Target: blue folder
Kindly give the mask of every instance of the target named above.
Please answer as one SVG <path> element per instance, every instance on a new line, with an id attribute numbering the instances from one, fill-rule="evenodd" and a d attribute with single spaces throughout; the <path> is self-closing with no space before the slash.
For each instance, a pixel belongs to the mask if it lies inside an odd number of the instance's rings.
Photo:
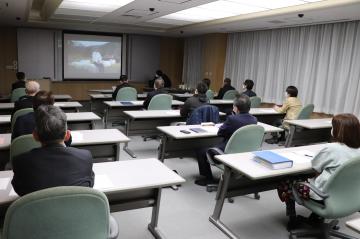
<path id="1" fill-rule="evenodd" d="M 121 104 L 126 105 L 133 105 L 133 102 L 129 101 L 120 101 Z"/>
<path id="2" fill-rule="evenodd" d="M 288 168 L 292 167 L 293 163 L 293 161 L 289 159 L 271 151 L 256 151 L 258 152 L 253 152 L 256 157 L 255 156 L 255 161 L 259 162 L 260 163 L 269 168 L 274 169 L 279 169 Z"/>

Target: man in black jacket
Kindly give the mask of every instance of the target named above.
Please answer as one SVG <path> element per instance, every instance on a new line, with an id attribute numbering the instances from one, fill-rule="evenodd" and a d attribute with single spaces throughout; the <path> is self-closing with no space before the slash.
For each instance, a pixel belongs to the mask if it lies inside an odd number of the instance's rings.
<path id="1" fill-rule="evenodd" d="M 231 79 L 229 78 L 225 78 L 223 83 L 223 87 L 221 88 L 220 89 L 218 95 L 214 98 L 217 99 L 223 99 L 224 94 L 228 91 L 230 90 L 234 90 L 236 89 L 232 86 L 231 85 Z"/>
<path id="2" fill-rule="evenodd" d="M 33 133 L 33 137 L 42 144 L 42 147 L 34 149 L 29 152 L 20 155 L 14 158 L 12 163 L 14 175 L 12 180 L 12 184 L 17 194 L 21 196 L 35 191 L 52 187 L 63 186 L 79 186 L 92 187 L 94 184 L 94 174 L 92 170 L 93 159 L 91 153 L 88 151 L 65 146 L 64 141 L 69 139 L 70 133 L 67 129 L 66 115 L 60 108 L 50 105 L 41 105 L 35 112 L 35 117 L 36 127 Z"/>
<path id="3" fill-rule="evenodd" d="M 154 85 L 154 91 L 148 93 L 146 98 L 143 103 L 144 108 L 148 109 L 149 104 L 151 100 L 155 95 L 160 94 L 167 94 L 167 92 L 164 88 L 164 82 L 162 78 L 159 78 L 155 80 Z"/>
<path id="4" fill-rule="evenodd" d="M 206 84 L 201 82 L 202 83 L 198 83 L 194 96 L 191 97 L 186 100 L 183 106 L 180 110 L 180 115 L 184 117 L 189 117 L 193 111 L 194 110 L 199 107 L 201 106 L 209 103 L 209 100 L 206 95 L 207 89 L 208 89 Z"/>
<path id="5" fill-rule="evenodd" d="M 172 83 L 169 77 L 164 73 L 160 70 L 157 70 L 155 75 L 154 79 L 149 81 L 149 87 L 153 87 L 154 83 L 156 79 L 162 78 L 164 82 L 164 87 L 167 88 L 171 88 L 172 84 Z"/>
<path id="6" fill-rule="evenodd" d="M 17 81 L 12 84 L 12 91 L 18 88 L 25 88 L 25 73 L 23 72 L 17 72 L 16 75 Z"/>
<path id="7" fill-rule="evenodd" d="M 40 90 L 40 86 L 38 82 L 34 81 L 27 81 L 25 87 L 26 95 L 21 97 L 15 102 L 13 111 L 11 117 L 17 111 L 21 109 L 28 108 L 32 108 L 33 106 L 33 99 L 36 93 Z"/>
<path id="8" fill-rule="evenodd" d="M 124 87 L 130 87 L 129 82 L 128 84 L 128 79 L 127 75 L 121 75 L 119 82 L 119 86 L 118 84 L 115 90 L 112 95 L 112 99 L 115 100 L 116 100 L 116 97 L 119 90 Z"/>

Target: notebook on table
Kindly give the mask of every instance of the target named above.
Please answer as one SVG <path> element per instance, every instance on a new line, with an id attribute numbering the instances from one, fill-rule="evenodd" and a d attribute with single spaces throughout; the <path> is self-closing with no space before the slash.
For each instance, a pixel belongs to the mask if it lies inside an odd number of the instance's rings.
<path id="1" fill-rule="evenodd" d="M 285 157 L 271 151 L 258 151 L 253 153 L 256 157 L 253 159 L 257 162 L 271 169 L 275 169 L 273 170 L 280 169 L 288 168 L 292 167 L 293 163 L 293 161 Z"/>
<path id="2" fill-rule="evenodd" d="M 133 102 L 129 101 L 120 101 L 121 104 L 126 105 L 133 105 Z"/>

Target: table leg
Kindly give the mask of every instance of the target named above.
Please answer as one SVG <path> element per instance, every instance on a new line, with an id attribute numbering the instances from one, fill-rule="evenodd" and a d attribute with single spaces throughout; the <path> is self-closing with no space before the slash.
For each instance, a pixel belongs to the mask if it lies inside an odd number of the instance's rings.
<path id="1" fill-rule="evenodd" d="M 164 162 L 166 149 L 167 137 L 165 134 L 161 136 L 160 143 L 158 151 L 158 159 L 162 162 Z"/>
<path id="2" fill-rule="evenodd" d="M 116 143 L 116 148 L 115 152 L 116 152 L 115 160 L 118 161 L 120 160 L 120 151 L 121 153 L 120 147 L 120 143 L 118 143 L 117 145 Z"/>
<path id="3" fill-rule="evenodd" d="M 148 226 L 148 228 L 149 230 L 156 239 L 161 239 L 165 238 L 162 234 L 158 227 L 158 222 L 160 205 L 161 197 L 161 188 L 159 188 L 156 196 L 154 205 L 152 211 L 151 221 Z"/>
<path id="4" fill-rule="evenodd" d="M 216 197 L 216 204 L 213 213 L 213 215 L 209 217 L 209 221 L 211 222 L 229 237 L 229 238 L 234 239 L 238 239 L 238 237 L 228 228 L 221 222 L 220 217 L 225 199 L 226 198 L 227 190 L 228 189 L 231 176 L 231 171 L 229 167 L 225 166 L 225 170 L 223 175 L 221 177 L 219 184 L 219 186 Z"/>
<path id="5" fill-rule="evenodd" d="M 291 147 L 294 135 L 296 130 L 296 126 L 292 125 L 290 125 L 290 128 L 288 137 L 286 139 L 285 145 L 286 149 L 287 147 Z"/>
<path id="6" fill-rule="evenodd" d="M 105 129 L 107 129 L 108 121 L 109 112 L 110 108 L 108 105 L 105 110 L 105 114 L 104 118 L 105 124 Z"/>
<path id="7" fill-rule="evenodd" d="M 123 150 L 129 154 L 132 158 L 136 158 L 137 157 L 134 153 L 128 146 L 128 142 L 127 141 L 124 145 Z M 130 119 L 126 119 L 125 122 L 125 135 L 128 136 L 129 136 L 129 135 Z"/>

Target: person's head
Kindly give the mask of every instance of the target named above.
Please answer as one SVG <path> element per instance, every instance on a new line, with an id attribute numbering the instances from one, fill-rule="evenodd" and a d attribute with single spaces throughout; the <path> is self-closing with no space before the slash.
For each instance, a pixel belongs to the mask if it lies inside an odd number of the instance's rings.
<path id="1" fill-rule="evenodd" d="M 159 89 L 164 88 L 164 80 L 160 77 L 154 81 L 154 89 Z"/>
<path id="2" fill-rule="evenodd" d="M 27 81 L 25 85 L 25 90 L 26 94 L 30 96 L 34 96 L 40 89 L 40 86 L 38 82 L 34 81 Z"/>
<path id="3" fill-rule="evenodd" d="M 201 82 L 197 84 L 196 91 L 195 93 L 197 94 L 201 94 L 202 95 L 206 94 L 206 93 L 208 89 L 207 85 L 205 83 Z"/>
<path id="4" fill-rule="evenodd" d="M 22 81 L 26 80 L 25 79 L 25 73 L 23 72 L 17 72 L 16 75 L 17 80 Z"/>
<path id="5" fill-rule="evenodd" d="M 128 78 L 127 75 L 121 75 L 119 80 L 120 82 L 120 84 L 127 83 L 128 82 Z"/>
<path id="6" fill-rule="evenodd" d="M 294 86 L 288 86 L 286 89 L 286 93 L 287 97 L 297 97 L 298 93 L 298 89 Z"/>
<path id="7" fill-rule="evenodd" d="M 247 95 L 243 94 L 242 94 L 235 98 L 233 105 L 233 110 L 236 114 L 243 113 L 248 113 L 250 110 L 251 104 L 250 99 Z"/>
<path id="8" fill-rule="evenodd" d="M 333 137 L 336 142 L 342 143 L 352 148 L 359 148 L 360 146 L 360 124 L 358 118 L 352 114 L 338 114 L 333 117 L 332 122 L 332 133 Z"/>
<path id="9" fill-rule="evenodd" d="M 35 112 L 35 120 L 36 126 L 33 132 L 33 136 L 35 140 L 41 142 L 42 145 L 55 144 L 62 144 L 70 138 L 70 131 L 67 130 L 67 118 L 65 113 L 59 108 L 55 106 L 51 105 L 40 105 Z"/>
<path id="10" fill-rule="evenodd" d="M 229 78 L 225 78 L 224 81 L 223 85 L 224 84 L 225 85 L 231 85 L 231 79 Z"/>
<path id="11" fill-rule="evenodd" d="M 243 84 L 243 88 L 247 90 L 252 90 L 254 85 L 254 82 L 252 80 L 248 79 L 246 79 Z"/>
<path id="12" fill-rule="evenodd" d="M 210 88 L 211 80 L 207 78 L 205 78 L 202 80 L 204 81 L 202 82 L 206 84 L 208 88 Z"/>
<path id="13" fill-rule="evenodd" d="M 163 74 L 164 73 L 160 70 L 157 70 L 156 73 L 156 77 L 161 77 Z"/>
<path id="14" fill-rule="evenodd" d="M 47 91 L 42 90 L 38 92 L 37 92 L 33 99 L 33 109 L 35 110 L 41 105 L 53 105 L 55 101 L 54 97 L 51 92 L 47 92 Z"/>

